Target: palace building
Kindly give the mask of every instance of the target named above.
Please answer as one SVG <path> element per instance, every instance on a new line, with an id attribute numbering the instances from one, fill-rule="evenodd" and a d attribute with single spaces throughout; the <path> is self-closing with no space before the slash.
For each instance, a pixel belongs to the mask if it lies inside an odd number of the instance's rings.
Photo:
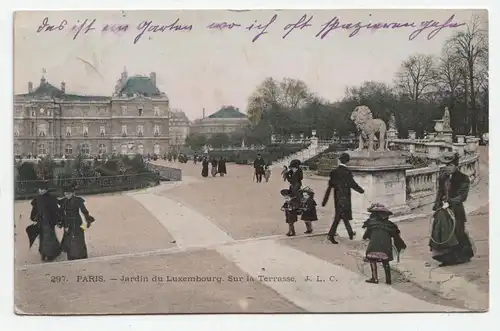
<path id="1" fill-rule="evenodd" d="M 100 155 L 108 153 L 127 154 L 137 153 L 161 155 L 169 151 L 169 127 L 171 116 L 168 97 L 156 87 L 156 74 L 152 73 L 148 76 L 129 76 L 125 69 L 115 87 L 115 93 L 111 96 L 89 96 L 66 93 L 66 85 L 63 81 L 58 88 L 51 84 L 42 76 L 38 87 L 34 88 L 32 83 L 28 82 L 28 93 L 14 95 L 14 153 L 20 156 L 40 156 L 47 155 L 71 157 L 79 153 L 89 156 Z"/>
<path id="2" fill-rule="evenodd" d="M 191 130 L 191 132 L 203 135 L 208 138 L 217 133 L 224 133 L 230 135 L 235 132 L 248 126 L 250 122 L 245 114 L 241 113 L 238 109 L 231 106 L 226 106 L 205 118 L 205 110 L 203 110 L 203 118 L 195 120 Z"/>

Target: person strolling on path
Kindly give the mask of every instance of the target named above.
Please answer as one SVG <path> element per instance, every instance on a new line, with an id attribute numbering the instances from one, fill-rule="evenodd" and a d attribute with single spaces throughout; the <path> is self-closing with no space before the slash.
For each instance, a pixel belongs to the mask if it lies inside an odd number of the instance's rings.
<path id="1" fill-rule="evenodd" d="M 262 182 L 262 178 L 265 173 L 265 162 L 261 155 L 257 153 L 257 157 L 254 161 L 253 165 L 255 173 L 256 181 L 257 183 L 261 183 Z"/>
<path id="2" fill-rule="evenodd" d="M 60 255 L 61 251 L 59 240 L 57 238 L 55 230 L 56 225 L 62 228 L 62 215 L 58 205 L 58 200 L 48 192 L 48 182 L 44 181 L 39 184 L 38 194 L 31 202 L 32 208 L 30 218 L 34 223 L 25 229 L 30 237 L 30 248 L 37 235 L 39 238 L 39 251 L 42 261 L 52 261 Z"/>
<path id="3" fill-rule="evenodd" d="M 64 198 L 60 199 L 58 202 L 61 207 L 61 210 L 63 214 L 64 233 L 61 246 L 63 251 L 66 252 L 68 260 L 86 259 L 88 256 L 84 233 L 85 229 L 89 228 L 95 220 L 90 214 L 85 205 L 85 201 L 83 198 L 75 196 L 75 185 L 67 185 L 64 189 Z M 83 223 L 80 212 L 85 216 L 85 226 Z"/>
<path id="4" fill-rule="evenodd" d="M 299 211 L 300 205 L 300 199 L 292 194 L 289 189 L 284 189 L 279 193 L 284 197 L 285 201 L 281 208 L 281 209 L 285 214 L 285 221 L 288 225 L 288 232 L 285 234 L 288 236 L 295 236 L 296 234 L 294 225 L 298 220 Z"/>
<path id="5" fill-rule="evenodd" d="M 289 189 L 290 189 L 291 194 L 297 197 L 299 197 L 299 190 L 300 190 L 302 186 L 303 174 L 302 170 L 300 167 L 301 163 L 299 159 L 295 159 L 290 162 L 289 169 L 288 174 L 287 172 L 286 178 L 290 185 Z"/>
<path id="6" fill-rule="evenodd" d="M 400 231 L 396 224 L 389 220 L 389 216 L 393 213 L 383 205 L 375 203 L 371 205 L 367 210 L 370 214 L 368 220 L 364 222 L 363 227 L 365 230 L 363 237 L 364 240 L 369 240 L 364 261 L 369 262 L 372 276 L 365 282 L 377 284 L 379 283 L 377 268 L 377 263 L 382 263 L 385 274 L 386 283 L 391 285 L 391 278 L 390 261 L 394 260 L 393 251 L 393 246 L 395 246 L 399 261 L 399 253 L 407 247 L 400 235 Z"/>
<path id="7" fill-rule="evenodd" d="M 217 165 L 218 163 L 216 159 L 212 156 L 210 159 L 211 169 L 211 174 L 214 178 L 217 174 L 217 170 L 218 172 Z"/>
<path id="8" fill-rule="evenodd" d="M 340 220 L 343 220 L 345 226 L 351 241 L 356 234 L 353 230 L 350 223 L 352 219 L 351 191 L 352 189 L 363 195 L 364 190 L 356 183 L 351 172 L 346 165 L 350 159 L 349 154 L 343 152 L 339 157 L 339 164 L 337 168 L 332 170 L 330 173 L 328 185 L 322 204 L 323 208 L 328 203 L 332 188 L 333 189 L 335 213 L 332 225 L 326 237 L 334 244 L 338 244 L 335 237 Z"/>
<path id="9" fill-rule="evenodd" d="M 308 190 L 304 189 L 302 193 L 302 205 L 303 205 L 302 209 L 301 220 L 304 221 L 306 228 L 305 234 L 311 234 L 313 231 L 312 222 L 313 222 L 318 220 L 316 207 L 317 205 L 314 199 L 314 193 L 312 190 Z"/>
<path id="10" fill-rule="evenodd" d="M 205 156 L 203 156 L 202 163 L 202 170 L 201 174 L 204 178 L 208 177 L 209 171 L 209 162 L 207 157 Z"/>
<path id="11" fill-rule="evenodd" d="M 441 263 L 440 266 L 446 266 L 459 264 L 467 262 L 474 256 L 473 245 L 465 228 L 465 224 L 467 220 L 464 205 L 468 195 L 470 186 L 470 180 L 468 176 L 459 171 L 459 155 L 452 152 L 447 152 L 441 156 L 440 161 L 446 165 L 438 180 L 438 190 L 433 208 L 434 212 L 429 243 L 433 259 Z"/>
<path id="12" fill-rule="evenodd" d="M 226 173 L 227 175 L 226 162 L 225 158 L 221 156 L 218 162 L 217 166 L 217 170 L 221 177 L 225 177 L 224 176 Z"/>
<path id="13" fill-rule="evenodd" d="M 269 182 L 269 180 L 271 176 L 271 170 L 269 165 L 266 165 L 264 171 L 264 177 L 266 182 Z"/>
<path id="14" fill-rule="evenodd" d="M 287 166 L 285 165 L 283 165 L 283 168 L 281 172 L 281 175 L 283 179 L 283 181 L 286 181 L 287 179 L 287 174 L 289 170 Z"/>

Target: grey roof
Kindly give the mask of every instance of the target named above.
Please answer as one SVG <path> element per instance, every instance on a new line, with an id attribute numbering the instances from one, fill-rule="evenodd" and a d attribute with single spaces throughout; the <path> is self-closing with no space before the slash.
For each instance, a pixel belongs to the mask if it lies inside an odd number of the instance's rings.
<path id="1" fill-rule="evenodd" d="M 138 76 L 133 76 L 127 79 L 127 80 L 120 92 L 120 94 L 125 94 L 128 96 L 132 96 L 135 94 L 146 96 L 157 96 L 162 94 L 149 77 L 137 75 Z"/>

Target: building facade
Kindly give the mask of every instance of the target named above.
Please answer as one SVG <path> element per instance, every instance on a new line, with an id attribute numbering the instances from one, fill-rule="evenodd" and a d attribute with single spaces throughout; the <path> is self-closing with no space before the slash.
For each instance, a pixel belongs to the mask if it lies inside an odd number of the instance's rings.
<path id="1" fill-rule="evenodd" d="M 176 109 L 172 109 L 170 112 L 169 135 L 169 140 L 171 149 L 177 151 L 184 145 L 187 138 L 190 132 L 191 123 L 183 111 Z"/>
<path id="2" fill-rule="evenodd" d="M 250 123 L 246 115 L 242 113 L 236 108 L 230 106 L 228 107 L 224 107 L 215 113 L 207 117 L 203 116 L 203 118 L 194 121 L 191 132 L 204 135 L 208 138 L 218 133 L 223 133 L 230 135 L 235 132 L 248 126 Z"/>
<path id="3" fill-rule="evenodd" d="M 111 96 L 87 96 L 66 93 L 66 85 L 63 81 L 58 89 L 42 77 L 39 85 L 35 90 L 32 83 L 28 82 L 28 93 L 15 95 L 14 104 L 14 154 L 21 156 L 39 156 L 48 155 L 69 157 L 80 153 L 87 156 L 101 155 L 106 153 L 127 154 L 137 153 L 142 154 L 163 154 L 169 150 L 169 128 L 170 114 L 168 97 L 156 88 L 156 74 L 152 73 L 148 76 L 135 76 L 129 77 L 125 69 L 115 87 L 115 93 Z"/>

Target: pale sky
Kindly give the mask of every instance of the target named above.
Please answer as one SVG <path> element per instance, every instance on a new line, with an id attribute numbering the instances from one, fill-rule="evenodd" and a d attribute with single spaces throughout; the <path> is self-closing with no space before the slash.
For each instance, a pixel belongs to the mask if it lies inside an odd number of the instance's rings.
<path id="1" fill-rule="evenodd" d="M 333 101 L 342 97 L 347 86 L 358 85 L 365 81 L 378 81 L 391 83 L 402 61 L 413 53 L 440 54 L 444 41 L 457 31 L 465 27 L 445 28 L 429 41 L 426 37 L 436 28 L 428 28 L 413 40 L 408 37 L 425 21 L 445 22 L 455 13 L 452 23 L 466 22 L 475 14 L 487 21 L 487 12 L 483 10 L 300 10 L 272 11 L 268 10 L 242 12 L 195 10 L 189 11 L 138 11 L 24 12 L 15 16 L 14 55 L 14 93 L 27 93 L 29 80 L 37 87 L 44 68 L 46 80 L 57 87 L 65 80 L 67 93 L 90 95 L 111 95 L 124 66 L 130 75 L 146 75 L 156 71 L 158 88 L 168 95 L 172 108 L 181 108 L 191 120 L 201 117 L 203 107 L 208 115 L 216 111 L 223 105 L 232 105 L 245 112 L 248 97 L 266 77 L 282 78 L 289 77 L 303 80 L 317 96 Z M 356 36 L 348 38 L 352 30 L 332 30 L 323 40 L 314 36 L 322 30 L 322 25 L 337 16 L 340 25 L 348 23 L 415 23 L 415 28 L 407 27 L 372 30 L 362 28 Z M 191 31 L 145 32 L 135 45 L 134 40 L 139 33 L 138 26 L 142 21 L 152 21 L 151 25 L 169 25 L 177 20 L 180 25 L 192 25 Z M 298 21 L 305 14 L 312 19 L 309 27 L 292 31 L 286 39 L 282 39 L 285 27 Z M 71 26 L 86 19 L 96 20 L 92 27 L 96 29 L 85 34 L 83 29 L 74 41 Z M 68 22 L 63 30 L 36 33 L 44 18 L 48 16 L 48 23 L 58 25 L 64 19 Z M 251 40 L 261 31 L 257 29 L 249 31 L 244 28 L 256 21 L 263 25 L 269 23 L 275 13 L 277 17 L 255 43 Z M 211 30 L 206 27 L 214 22 L 233 22 L 242 25 L 229 30 Z M 127 32 L 100 32 L 106 24 L 130 24 Z M 91 62 L 98 71 L 85 64 L 81 59 Z"/>

